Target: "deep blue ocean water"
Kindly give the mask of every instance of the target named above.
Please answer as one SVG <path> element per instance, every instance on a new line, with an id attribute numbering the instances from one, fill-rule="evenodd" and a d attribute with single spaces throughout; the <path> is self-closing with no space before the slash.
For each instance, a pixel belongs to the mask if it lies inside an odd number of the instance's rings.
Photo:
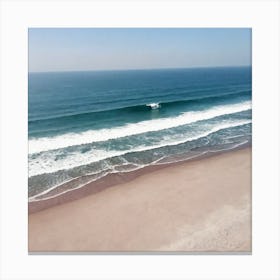
<path id="1" fill-rule="evenodd" d="M 68 181 L 72 188 L 80 187 L 88 182 L 96 180 L 109 173 L 132 171 L 151 164 L 158 164 L 177 161 L 219 151 L 232 149 L 251 142 L 251 67 L 213 68 L 113 71 L 29 73 L 29 113 L 29 196 L 36 200 L 36 195 L 54 188 Z"/>

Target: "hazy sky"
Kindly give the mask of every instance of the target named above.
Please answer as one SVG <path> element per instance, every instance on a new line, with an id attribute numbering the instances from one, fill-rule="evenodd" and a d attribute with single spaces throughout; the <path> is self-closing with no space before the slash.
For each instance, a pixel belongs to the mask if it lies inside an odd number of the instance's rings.
<path id="1" fill-rule="evenodd" d="M 221 29 L 209 28 L 202 29 L 198 28 L 137 28 L 112 28 L 108 29 L 104 28 L 35 28 L 29 29 L 29 72 L 46 71 L 98 70 L 125 69 L 168 68 L 220 66 L 228 66 L 251 65 L 251 29 L 245 28 L 225 28 Z"/>

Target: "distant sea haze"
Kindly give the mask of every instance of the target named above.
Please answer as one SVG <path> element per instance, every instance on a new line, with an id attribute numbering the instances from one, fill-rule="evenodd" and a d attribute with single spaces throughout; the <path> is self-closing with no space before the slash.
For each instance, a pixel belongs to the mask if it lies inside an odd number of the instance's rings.
<path id="1" fill-rule="evenodd" d="M 39 200 L 42 194 L 46 194 L 67 182 L 69 190 L 79 188 L 88 183 L 102 178 L 111 173 L 128 172 L 148 166 L 184 160 L 206 154 L 229 150 L 251 143 L 251 67 L 220 67 L 214 68 L 114 71 L 35 73 L 29 73 L 29 156 L 29 200 Z"/>

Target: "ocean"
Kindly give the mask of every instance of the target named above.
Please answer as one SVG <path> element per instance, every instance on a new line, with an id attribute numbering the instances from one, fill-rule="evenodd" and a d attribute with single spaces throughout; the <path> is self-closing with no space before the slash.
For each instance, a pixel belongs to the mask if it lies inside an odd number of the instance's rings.
<path id="1" fill-rule="evenodd" d="M 28 161 L 29 177 L 28 184 L 29 202 L 60 195 L 65 192 L 82 187 L 90 182 L 97 181 L 112 173 L 121 173 L 132 172 L 147 166 L 177 162 L 223 151 L 239 148 L 245 145 L 251 145 L 252 117 L 251 97 L 252 93 L 251 67 L 219 67 L 215 68 L 202 68 L 146 70 L 105 71 L 29 73 L 28 82 L 28 138 L 29 146 Z"/>

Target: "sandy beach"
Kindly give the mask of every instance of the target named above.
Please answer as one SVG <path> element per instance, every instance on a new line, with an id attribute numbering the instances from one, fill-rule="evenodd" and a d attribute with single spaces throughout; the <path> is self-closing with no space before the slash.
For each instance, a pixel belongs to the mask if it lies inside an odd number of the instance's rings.
<path id="1" fill-rule="evenodd" d="M 251 252 L 251 147 L 193 161 L 182 163 L 145 173 L 130 181 L 118 184 L 70 202 L 65 203 L 36 212 L 29 215 L 29 252 L 67 252 L 71 251 L 92 252 L 108 251 L 113 252 L 139 251 L 159 252 L 181 251 L 188 252 Z"/>

